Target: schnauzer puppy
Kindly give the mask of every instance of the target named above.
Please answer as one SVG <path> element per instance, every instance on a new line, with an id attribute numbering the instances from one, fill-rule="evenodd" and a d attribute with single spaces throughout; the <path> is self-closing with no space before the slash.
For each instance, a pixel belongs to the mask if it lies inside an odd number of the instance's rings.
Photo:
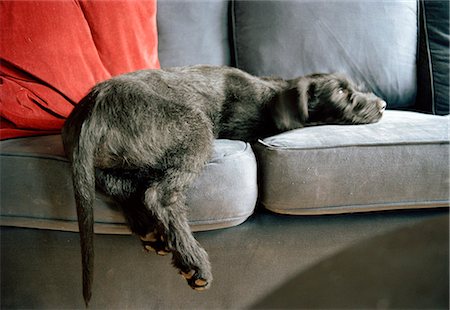
<path id="1" fill-rule="evenodd" d="M 197 290 L 205 290 L 211 283 L 212 277 L 208 255 L 194 238 L 189 228 L 186 215 L 185 192 L 209 159 L 214 138 L 240 139 L 249 142 L 285 131 L 310 125 L 327 124 L 364 124 L 376 122 L 380 119 L 386 106 L 385 102 L 373 94 L 359 91 L 356 86 L 344 77 L 331 74 L 315 74 L 290 80 L 256 77 L 235 68 L 204 66 L 196 66 L 157 70 L 143 70 L 119 76 L 98 84 L 79 103 L 66 121 L 62 134 L 65 150 L 72 163 L 73 181 L 81 242 L 83 275 L 83 293 L 86 303 L 90 300 L 93 271 L 93 205 L 96 187 L 113 197 L 121 206 L 131 231 L 139 236 L 145 249 L 153 250 L 162 255 L 171 253 L 173 264 L 185 278 L 190 286 Z"/>

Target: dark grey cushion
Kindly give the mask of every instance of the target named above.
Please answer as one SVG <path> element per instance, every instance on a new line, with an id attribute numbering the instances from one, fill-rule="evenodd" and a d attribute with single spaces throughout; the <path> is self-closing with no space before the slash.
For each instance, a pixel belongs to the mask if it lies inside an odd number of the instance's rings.
<path id="1" fill-rule="evenodd" d="M 158 0 L 158 11 L 157 16 L 159 55 L 160 62 L 162 67 L 180 66 L 197 64 L 230 65 L 231 59 L 230 51 L 229 28 L 228 24 L 229 18 L 229 4 L 227 0 L 194 1 L 190 0 Z"/>
<path id="2" fill-rule="evenodd" d="M 430 80 L 432 92 L 431 95 L 432 112 L 441 115 L 449 114 L 449 76 L 450 48 L 449 44 L 450 40 L 449 5 L 449 0 L 442 1 L 423 1 L 423 19 L 425 30 L 424 34 L 425 38 L 426 51 L 428 58 L 429 71 L 426 73 L 431 72 Z"/>
<path id="3" fill-rule="evenodd" d="M 0 196 L 1 212 L 0 225 L 77 231 L 75 207 L 69 165 L 63 153 L 61 138 L 57 135 L 8 140 L 1 142 L 1 177 L 2 192 Z M 208 230 L 238 225 L 244 221 L 253 213 L 257 196 L 256 171 L 256 161 L 250 145 L 241 141 L 215 140 L 213 156 L 188 193 L 189 220 L 193 230 Z M 124 218 L 118 208 L 105 196 L 98 193 L 94 209 L 96 232 L 107 233 L 128 233 Z"/>
<path id="4" fill-rule="evenodd" d="M 275 212 L 290 214 L 315 214 L 371 211 L 391 209 L 436 207 L 449 206 L 449 146 L 448 129 L 450 117 L 402 111 L 387 111 L 379 123 L 367 125 L 349 126 L 318 126 L 295 130 L 264 139 L 257 144 L 255 150 L 259 163 L 261 203 L 267 208 Z"/>
<path id="5" fill-rule="evenodd" d="M 357 82 L 362 82 L 380 96 L 386 100 L 389 108 L 408 107 L 415 103 L 416 89 L 417 10 L 415 1 L 323 1 L 296 1 L 236 1 L 233 6 L 234 34 L 236 61 L 238 67 L 257 75 L 277 75 L 288 78 L 315 72 L 339 72 L 346 73 Z"/>

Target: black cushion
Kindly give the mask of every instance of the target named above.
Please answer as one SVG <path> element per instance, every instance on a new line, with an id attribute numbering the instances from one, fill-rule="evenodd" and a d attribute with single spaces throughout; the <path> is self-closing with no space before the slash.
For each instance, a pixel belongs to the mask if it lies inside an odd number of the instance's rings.
<path id="1" fill-rule="evenodd" d="M 449 18 L 449 2 L 447 0 L 443 1 L 423 1 L 422 9 L 423 9 L 424 37 L 425 50 L 428 68 L 427 73 L 431 73 L 429 83 L 430 81 L 432 113 L 442 115 L 449 114 L 449 71 L 450 53 L 449 44 L 450 38 L 449 31 L 450 27 Z"/>

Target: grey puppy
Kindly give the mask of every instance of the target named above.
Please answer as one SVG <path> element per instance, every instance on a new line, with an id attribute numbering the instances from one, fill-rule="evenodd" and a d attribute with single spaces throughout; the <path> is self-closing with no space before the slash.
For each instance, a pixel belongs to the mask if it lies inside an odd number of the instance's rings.
<path id="1" fill-rule="evenodd" d="M 96 186 L 114 198 L 121 205 L 131 231 L 139 236 L 145 248 L 161 254 L 172 253 L 172 263 L 196 291 L 208 288 L 212 280 L 211 269 L 207 253 L 194 238 L 189 228 L 186 215 L 185 192 L 208 160 L 212 152 L 213 138 L 238 139 L 251 142 L 257 139 L 304 126 L 322 124 L 364 124 L 379 121 L 387 104 L 373 94 L 359 91 L 356 86 L 345 77 L 331 74 L 315 74 L 290 80 L 256 77 L 235 68 L 206 66 L 194 66 L 159 70 L 143 70 L 119 76 L 96 85 L 76 107 L 66 122 L 62 133 L 65 151 L 72 163 L 73 180 L 82 250 L 83 284 L 83 293 L 86 304 L 90 301 L 93 276 L 93 205 Z"/>

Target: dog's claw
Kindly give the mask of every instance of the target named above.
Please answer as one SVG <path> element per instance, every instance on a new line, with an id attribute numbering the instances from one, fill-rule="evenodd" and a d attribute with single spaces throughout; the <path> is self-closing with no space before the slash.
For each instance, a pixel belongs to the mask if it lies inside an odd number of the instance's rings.
<path id="1" fill-rule="evenodd" d="M 192 288 L 196 291 L 203 291 L 208 289 L 209 288 L 206 284 L 206 286 L 198 287 L 194 287 Z"/>
<path id="2" fill-rule="evenodd" d="M 143 245 L 145 250 L 149 252 L 154 251 L 159 255 L 163 256 L 169 254 L 170 250 L 167 246 L 162 235 L 158 234 L 159 233 L 155 230 L 154 232 L 148 233 L 148 234 L 144 236 L 140 236 L 140 239 Z"/>
<path id="3" fill-rule="evenodd" d="M 156 236 L 156 232 L 150 232 L 152 233 L 148 233 L 146 236 L 142 237 L 142 236 L 140 237 L 141 241 L 148 242 L 154 242 L 158 241 L 158 238 Z"/>
<path id="4" fill-rule="evenodd" d="M 193 281 L 192 280 L 188 280 L 188 284 L 192 287 L 191 288 L 197 291 L 201 291 L 205 290 L 209 288 L 209 284 L 207 280 L 200 278 L 197 279 Z"/>
<path id="5" fill-rule="evenodd" d="M 190 280 L 193 276 L 195 274 L 195 270 L 190 270 L 190 271 L 186 273 L 182 271 L 180 272 L 183 277 L 187 280 Z"/>
<path id="6" fill-rule="evenodd" d="M 209 282 L 205 279 L 201 278 L 198 273 L 194 270 L 190 270 L 189 272 L 185 272 L 181 271 L 180 273 L 187 281 L 189 286 L 193 289 L 197 291 L 201 291 L 205 290 L 209 288 Z"/>
<path id="7" fill-rule="evenodd" d="M 196 281 L 194 282 L 197 287 L 203 287 L 207 285 L 209 283 L 206 280 L 202 279 L 196 279 L 198 280 L 194 280 Z"/>
<path id="8" fill-rule="evenodd" d="M 154 248 L 149 245 L 144 245 L 144 249 L 148 252 L 154 251 Z"/>
<path id="9" fill-rule="evenodd" d="M 157 254 L 161 256 L 165 256 L 170 253 L 170 251 L 165 249 L 164 250 L 160 250 L 156 251 Z"/>

